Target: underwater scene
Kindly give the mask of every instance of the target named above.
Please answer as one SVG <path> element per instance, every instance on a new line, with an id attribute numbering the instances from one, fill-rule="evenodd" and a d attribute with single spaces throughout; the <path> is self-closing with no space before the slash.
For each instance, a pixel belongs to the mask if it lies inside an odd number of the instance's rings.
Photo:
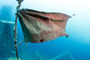
<path id="1" fill-rule="evenodd" d="M 88 0 L 0 0 L 0 60 L 90 60 L 90 1 Z"/>

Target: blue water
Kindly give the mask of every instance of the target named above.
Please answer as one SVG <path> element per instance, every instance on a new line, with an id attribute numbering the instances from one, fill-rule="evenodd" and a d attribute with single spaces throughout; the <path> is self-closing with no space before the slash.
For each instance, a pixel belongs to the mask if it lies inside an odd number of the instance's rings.
<path id="1" fill-rule="evenodd" d="M 51 41 L 40 43 L 32 43 L 28 42 L 26 47 L 24 42 L 18 46 L 18 50 L 19 58 L 22 60 L 51 60 L 49 59 L 58 60 L 90 60 L 90 18 L 89 20 L 90 16 L 90 3 L 89 5 L 90 1 L 88 0 L 72 0 L 74 1 L 70 0 L 52 0 L 54 1 L 50 0 L 49 1 L 47 0 L 26 0 L 22 2 L 21 8 L 35 9 L 36 10 L 50 12 L 59 12 L 67 14 L 73 17 L 69 19 L 66 26 L 66 31 L 69 35 L 69 39 L 68 39 L 65 37 L 60 37 Z M 0 56 L 0 60 L 9 60 L 10 58 L 14 58 L 16 57 L 15 52 L 14 43 L 13 30 L 14 24 L 4 23 L 0 22 Z M 14 22 L 15 20 L 16 6 L 18 5 L 17 1 L 13 0 L 0 0 L 0 21 L 2 20 L 5 21 L 10 21 Z M 19 21 L 18 22 L 17 30 L 18 32 L 17 39 L 18 41 L 16 42 L 21 42 L 19 41 L 23 40 L 23 35 L 21 27 Z M 56 57 L 57 57 L 59 57 L 56 59 L 52 59 Z M 75 14 L 75 16 L 72 16 L 72 14 Z"/>

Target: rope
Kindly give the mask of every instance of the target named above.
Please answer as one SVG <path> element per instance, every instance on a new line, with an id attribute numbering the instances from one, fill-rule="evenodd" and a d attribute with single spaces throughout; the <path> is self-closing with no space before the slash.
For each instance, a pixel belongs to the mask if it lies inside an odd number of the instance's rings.
<path id="1" fill-rule="evenodd" d="M 18 51 L 17 50 L 17 46 L 23 42 L 22 40 L 21 42 L 17 44 L 17 12 L 16 14 L 15 24 L 14 28 L 13 33 L 14 31 L 14 39 L 15 37 L 14 41 L 14 45 L 15 43 L 14 48 L 15 46 L 17 60 L 19 60 Z M 19 4 L 16 9 L 18 10 L 16 11 L 18 11 L 21 5 L 21 3 L 22 2 L 18 1 Z"/>
<path id="2" fill-rule="evenodd" d="M 14 31 L 14 39 L 15 37 L 14 41 L 15 46 L 16 45 L 17 43 L 17 12 L 16 14 L 15 24 L 14 28 L 13 33 Z M 16 46 L 15 47 L 17 60 L 19 60 L 17 48 L 17 46 Z M 17 6 L 18 7 L 17 10 L 21 7 L 19 6 L 20 7 Z"/>
<path id="3" fill-rule="evenodd" d="M 15 45 L 13 46 L 17 46 L 21 44 L 24 40 L 21 41 Z"/>
<path id="4" fill-rule="evenodd" d="M 15 46 L 16 45 L 17 43 L 17 15 L 16 13 L 15 25 L 13 32 L 14 32 L 14 39 L 15 37 L 14 41 Z M 15 47 L 17 59 L 19 59 L 18 55 L 17 46 L 16 46 Z"/>

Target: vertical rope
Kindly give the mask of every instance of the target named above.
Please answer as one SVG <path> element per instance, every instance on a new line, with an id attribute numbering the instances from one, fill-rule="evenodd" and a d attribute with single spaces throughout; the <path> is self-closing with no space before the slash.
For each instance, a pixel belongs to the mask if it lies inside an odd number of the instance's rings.
<path id="1" fill-rule="evenodd" d="M 17 15 L 16 13 L 15 25 L 13 33 L 14 31 L 14 39 L 15 37 L 14 41 L 15 46 L 16 45 L 17 43 Z M 19 59 L 18 55 L 17 46 L 16 46 L 15 47 L 17 59 Z"/>
<path id="2" fill-rule="evenodd" d="M 15 26 L 13 32 L 14 32 L 14 36 L 15 40 L 14 38 L 14 44 L 16 45 L 15 48 L 16 52 L 17 60 L 19 60 L 17 48 L 17 13 L 16 13 Z M 19 0 L 18 3 L 19 5 L 17 7 L 17 11 L 18 11 L 21 5 L 21 2 L 23 1 Z"/>

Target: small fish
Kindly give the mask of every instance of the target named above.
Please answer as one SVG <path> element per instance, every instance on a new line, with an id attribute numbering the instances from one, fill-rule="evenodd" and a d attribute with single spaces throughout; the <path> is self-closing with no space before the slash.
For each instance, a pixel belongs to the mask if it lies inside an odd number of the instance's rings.
<path id="1" fill-rule="evenodd" d="M 72 14 L 72 16 L 75 16 L 77 14 Z"/>

